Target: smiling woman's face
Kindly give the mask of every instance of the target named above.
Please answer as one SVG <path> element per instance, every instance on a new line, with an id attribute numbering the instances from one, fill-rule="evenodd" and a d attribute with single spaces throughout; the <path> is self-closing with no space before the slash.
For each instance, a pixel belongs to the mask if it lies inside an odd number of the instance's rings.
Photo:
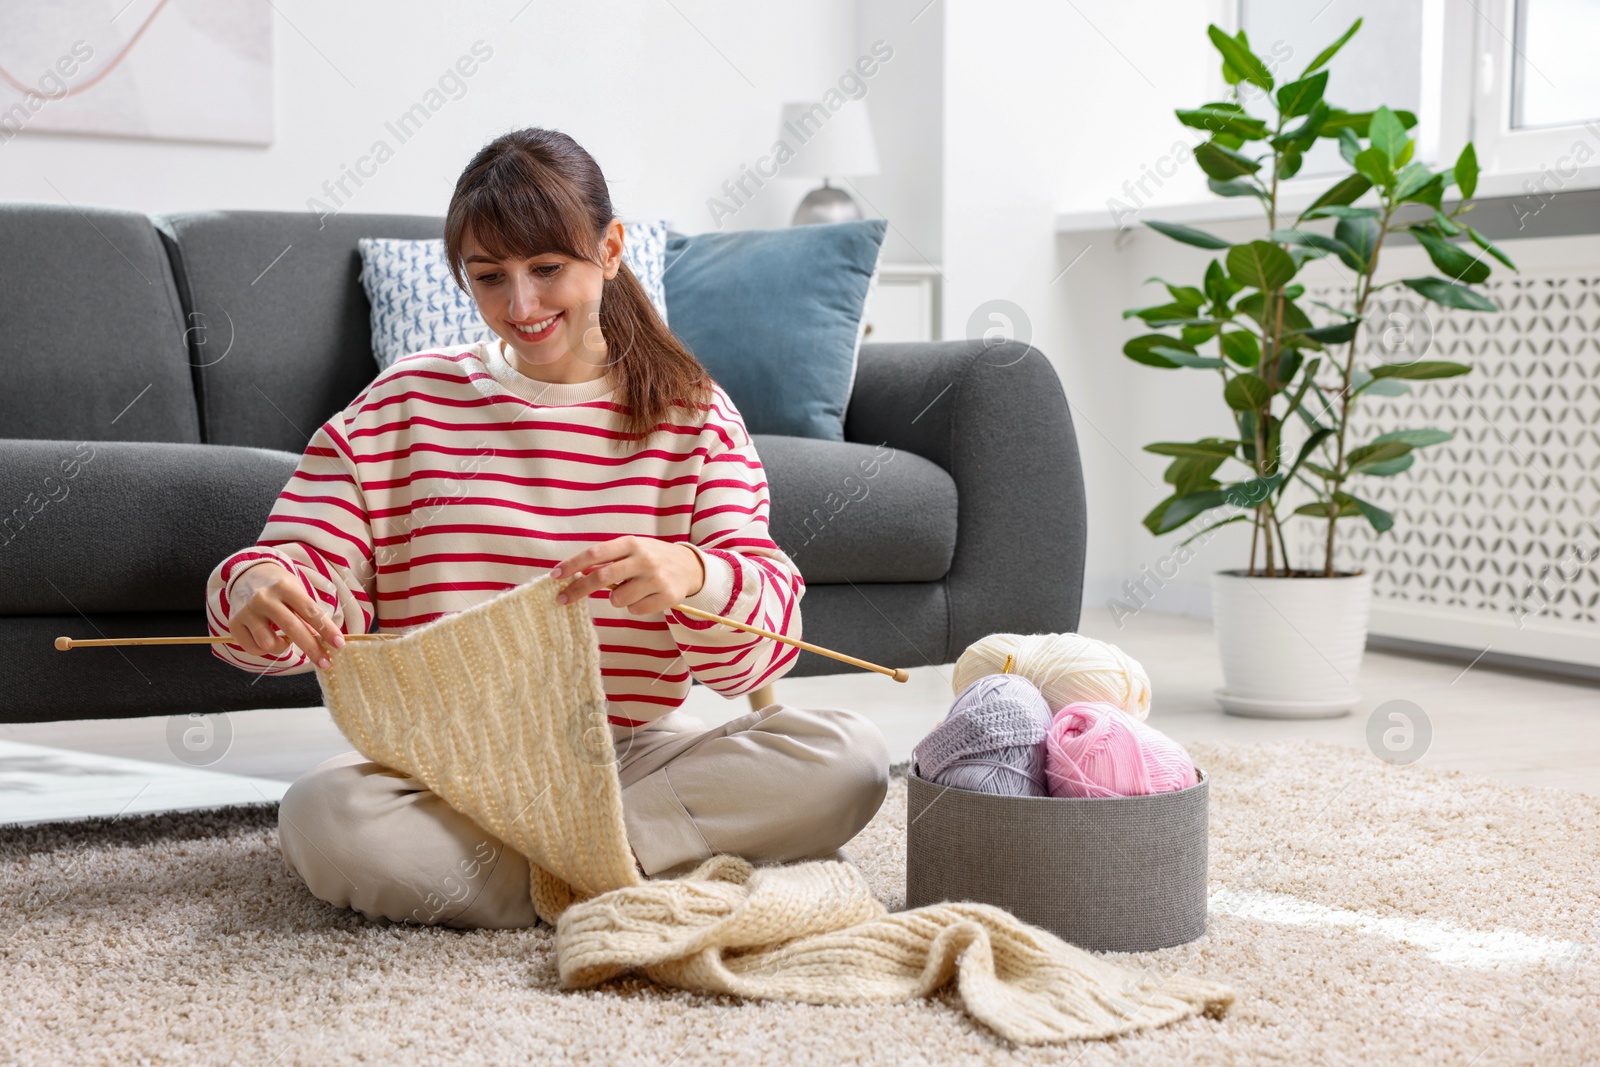
<path id="1" fill-rule="evenodd" d="M 623 224 L 613 219 L 601 241 L 601 264 L 551 252 L 525 259 L 498 260 L 486 252 L 469 231 L 462 240 L 462 256 L 472 296 L 486 323 L 516 353 L 512 365 L 523 373 L 546 381 L 568 383 L 591 380 L 603 374 L 607 362 L 605 343 L 599 329 L 598 314 L 604 280 L 614 277 L 620 265 L 623 242 Z"/>

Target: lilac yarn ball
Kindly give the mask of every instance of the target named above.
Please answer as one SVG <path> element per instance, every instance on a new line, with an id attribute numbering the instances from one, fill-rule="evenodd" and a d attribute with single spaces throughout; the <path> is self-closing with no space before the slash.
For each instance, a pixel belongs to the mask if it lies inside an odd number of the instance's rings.
<path id="1" fill-rule="evenodd" d="M 1053 717 L 1039 688 L 1019 675 L 1002 673 L 984 676 L 969 684 L 956 698 L 946 719 L 918 743 L 914 751 L 918 775 L 934 783 L 995 795 L 1046 796 L 1050 793 L 1044 765 L 1044 741 Z"/>

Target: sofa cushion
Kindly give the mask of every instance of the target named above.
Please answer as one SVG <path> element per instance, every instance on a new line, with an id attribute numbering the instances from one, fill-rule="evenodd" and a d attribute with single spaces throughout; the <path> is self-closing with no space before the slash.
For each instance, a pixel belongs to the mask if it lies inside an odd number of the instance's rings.
<path id="1" fill-rule="evenodd" d="M 300 455 L 264 449 L 184 444 L 0 439 L 0 498 L 10 510 L 0 514 L 0 615 L 118 612 L 192 611 L 205 603 L 205 581 L 219 560 L 258 539 L 273 505 L 295 470 Z"/>
<path id="2" fill-rule="evenodd" d="M 371 306 L 372 349 L 378 367 L 386 369 L 405 355 L 436 348 L 453 348 L 496 338 L 479 313 L 473 297 L 454 281 L 442 239 L 406 239 L 362 237 L 357 242 L 362 264 L 360 279 Z M 625 222 L 624 262 L 642 285 L 656 310 L 665 320 L 666 308 L 661 282 L 665 267 L 665 222 Z"/>
<path id="3" fill-rule="evenodd" d="M 769 522 L 773 538 L 795 562 L 808 583 L 937 581 L 949 572 L 956 541 L 957 495 L 954 481 L 944 469 L 922 457 L 888 447 L 759 433 L 752 438 L 768 478 L 771 505 Z"/>
<path id="4" fill-rule="evenodd" d="M 135 212 L 65 204 L 12 203 L 0 211 L 0 370 L 0 432 L 9 437 L 84 440 L 198 442 L 200 437 L 183 314 L 163 246 L 149 218 Z"/>
<path id="5" fill-rule="evenodd" d="M 198 370 L 200 416 L 205 442 L 302 451 L 320 424 L 347 404 L 379 371 L 372 354 L 368 302 L 359 281 L 358 237 L 441 238 L 443 218 L 426 216 L 341 214 L 321 217 L 308 212 L 225 211 L 158 215 L 155 222 L 172 252 L 176 279 L 193 318 L 190 340 Z"/>
<path id="6" fill-rule="evenodd" d="M 863 309 L 876 271 L 886 227 L 884 219 L 675 237 L 668 239 L 665 285 L 672 330 L 735 401 L 752 433 L 780 434 L 843 441 L 843 419 L 849 402 L 861 339 Z"/>

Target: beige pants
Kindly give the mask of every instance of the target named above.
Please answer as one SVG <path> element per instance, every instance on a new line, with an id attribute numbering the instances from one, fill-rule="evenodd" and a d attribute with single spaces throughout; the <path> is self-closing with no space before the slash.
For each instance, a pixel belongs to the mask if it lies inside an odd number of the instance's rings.
<path id="1" fill-rule="evenodd" d="M 698 718 L 678 710 L 616 742 L 627 837 L 648 876 L 683 874 L 713 853 L 734 853 L 756 863 L 844 857 L 839 848 L 857 834 L 879 809 L 887 792 L 888 752 L 882 732 L 862 715 L 841 709 L 801 708 L 775 703 L 708 730 Z M 278 843 L 286 862 L 316 896 L 369 917 L 463 928 L 521 928 L 538 923 L 530 898 L 528 861 L 417 781 L 351 751 L 325 760 L 293 783 L 280 802 Z"/>

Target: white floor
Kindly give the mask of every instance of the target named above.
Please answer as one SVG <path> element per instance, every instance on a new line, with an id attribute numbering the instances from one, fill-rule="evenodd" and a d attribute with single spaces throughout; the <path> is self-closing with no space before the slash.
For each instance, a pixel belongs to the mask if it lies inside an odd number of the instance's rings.
<path id="1" fill-rule="evenodd" d="M 1145 611 L 1118 631 L 1105 611 L 1087 611 L 1082 632 L 1118 644 L 1144 664 L 1154 683 L 1152 724 L 1186 744 L 1205 741 L 1263 741 L 1308 737 L 1356 747 L 1366 746 L 1368 718 L 1377 706 L 1397 698 L 1419 706 L 1431 723 L 1432 739 L 1422 762 L 1432 767 L 1459 769 L 1513 783 L 1558 787 L 1600 795 L 1600 687 L 1443 662 L 1369 652 L 1363 664 L 1361 705 L 1350 716 L 1320 721 L 1268 721 L 1225 716 L 1209 694 L 1222 682 L 1208 622 Z M 294 778 L 325 757 L 350 748 L 321 707 L 229 713 L 230 738 L 213 738 L 214 758 L 180 760 L 167 740 L 174 725 L 168 717 L 0 725 L 0 825 L 275 801 Z M 789 703 L 848 707 L 870 714 L 884 730 L 895 759 L 907 758 L 914 744 L 945 714 L 952 697 L 949 667 L 913 669 L 907 684 L 866 672 L 779 681 L 778 698 Z M 696 686 L 687 707 L 712 725 L 748 711 L 746 700 L 729 700 Z"/>

